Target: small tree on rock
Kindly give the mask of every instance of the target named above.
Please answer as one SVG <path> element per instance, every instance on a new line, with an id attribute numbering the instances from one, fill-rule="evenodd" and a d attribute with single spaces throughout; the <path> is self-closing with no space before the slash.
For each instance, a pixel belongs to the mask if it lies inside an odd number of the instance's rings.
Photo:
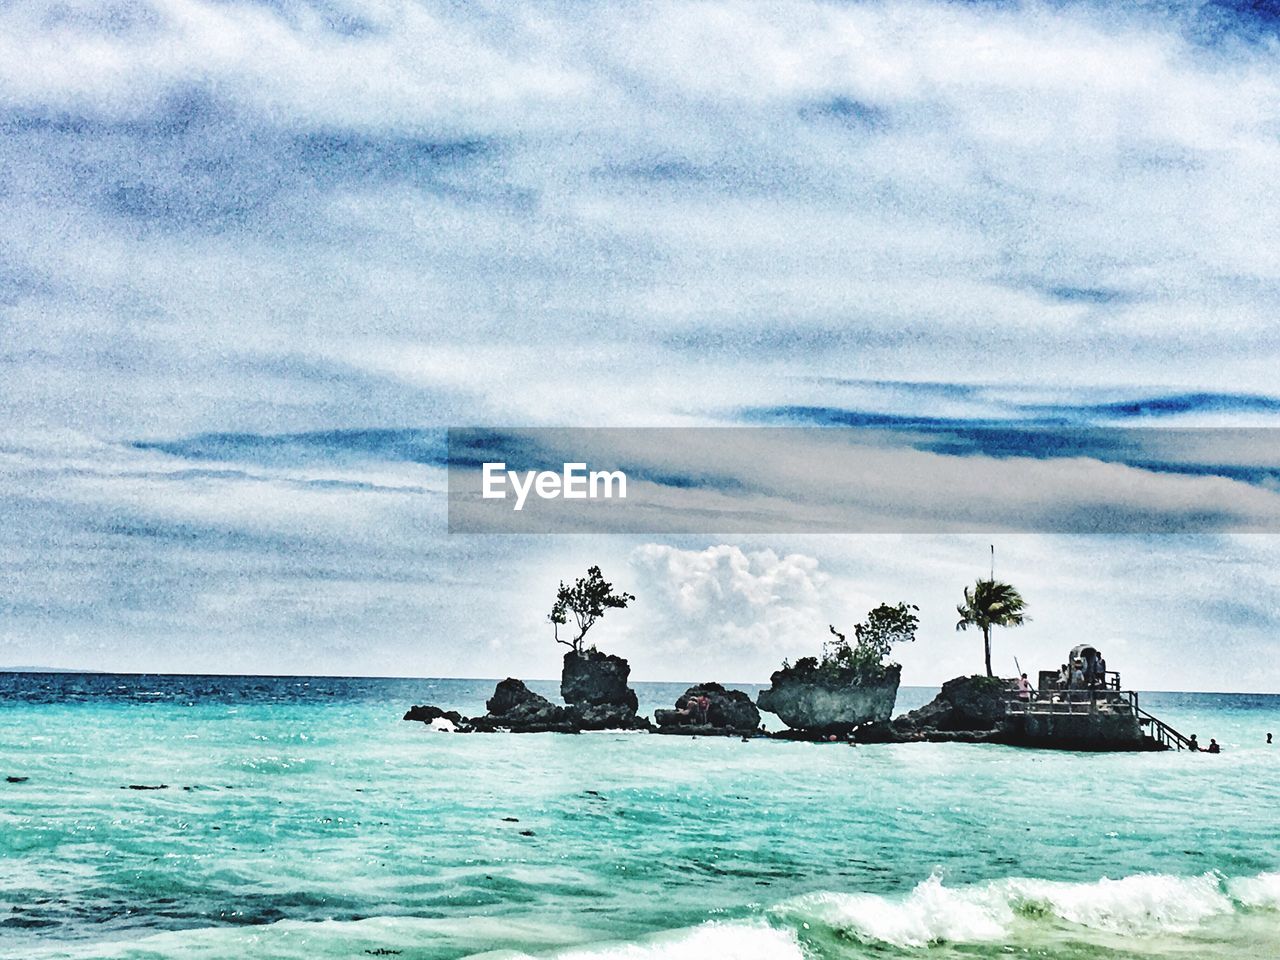
<path id="1" fill-rule="evenodd" d="M 986 672 L 988 677 L 993 677 L 991 646 L 991 633 L 993 626 L 1012 627 L 1021 626 L 1030 619 L 1025 613 L 1026 603 L 1017 589 L 1010 584 L 992 579 L 978 579 L 973 587 L 964 588 L 964 603 L 956 606 L 960 618 L 956 626 L 957 631 L 963 631 L 972 626 L 979 628 L 983 634 Z"/>
<path id="2" fill-rule="evenodd" d="M 882 604 L 868 612 L 866 619 L 855 625 L 855 643 L 850 645 L 845 635 L 829 625 L 830 632 L 836 639 L 824 645 L 822 667 L 842 671 L 851 671 L 861 677 L 872 679 L 880 678 L 884 673 L 884 662 L 894 644 L 914 641 L 918 622 L 918 608 L 915 604 L 899 603 L 894 605 Z"/>
<path id="3" fill-rule="evenodd" d="M 612 583 L 605 581 L 599 566 L 590 566 L 586 578 L 578 578 L 571 587 L 561 580 L 554 604 L 548 616 L 548 621 L 552 623 L 556 642 L 568 646 L 580 656 L 583 652 L 583 642 L 586 634 L 596 622 L 608 609 L 626 608 L 635 596 L 625 592 L 614 592 Z M 558 634 L 558 627 L 569 623 L 569 615 L 573 616 L 576 632 L 572 639 L 561 639 Z"/>

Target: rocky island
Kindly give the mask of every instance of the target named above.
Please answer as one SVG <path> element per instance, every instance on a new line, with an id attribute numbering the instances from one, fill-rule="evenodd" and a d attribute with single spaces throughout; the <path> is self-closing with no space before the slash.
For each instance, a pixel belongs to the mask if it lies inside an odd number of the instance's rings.
<path id="1" fill-rule="evenodd" d="M 628 684 L 630 665 L 626 659 L 592 649 L 572 650 L 564 655 L 560 688 L 562 698 L 576 714 L 580 729 L 587 730 L 622 729 L 650 729 L 649 721 L 637 715 L 638 697 Z"/>
<path id="2" fill-rule="evenodd" d="M 760 713 L 748 694 L 742 691 L 727 689 L 718 683 L 710 682 L 689 687 L 676 701 L 674 710 L 656 710 L 657 733 L 676 735 L 752 736 L 760 733 Z"/>
<path id="3" fill-rule="evenodd" d="M 1015 693 L 1008 681 L 991 675 L 958 677 L 946 682 L 931 703 L 891 720 L 901 676 L 901 665 L 887 660 L 893 645 L 915 641 L 919 608 L 908 603 L 880 604 L 855 626 L 853 643 L 833 626 L 820 655 L 783 663 L 756 698 L 711 681 L 690 686 L 670 708 L 655 711 L 656 725 L 638 713 L 638 697 L 629 685 L 630 665 L 626 659 L 585 645 L 584 636 L 608 609 L 623 609 L 635 598 L 605 581 L 599 567 L 592 567 L 570 587 L 562 582 L 548 618 L 557 642 L 570 647 L 562 659 L 559 705 L 511 677 L 498 683 L 483 716 L 469 718 L 434 705 L 414 706 L 403 717 L 449 732 L 575 733 L 600 730 L 649 731 L 667 735 L 755 737 L 863 743 L 976 742 L 1082 750 L 1151 750 L 1186 745 L 1187 739 L 1137 707 L 1136 695 L 1116 689 L 1032 692 L 1027 685 Z M 1016 626 L 1025 621 L 1023 600 L 1010 585 L 980 580 L 966 593 L 957 630 L 976 625 L 982 632 L 989 666 L 992 626 Z M 760 710 L 776 714 L 788 729 L 768 734 L 761 725 Z M 558 630 L 572 620 L 577 630 L 564 640 Z"/>
<path id="4" fill-rule="evenodd" d="M 895 664 L 873 679 L 865 679 L 853 673 L 833 671 L 824 674 L 814 658 L 807 658 L 810 662 L 801 661 L 795 666 L 782 669 L 771 674 L 771 686 L 758 694 L 758 708 L 775 714 L 792 730 L 820 737 L 835 735 L 843 737 L 865 725 L 887 721 L 891 716 L 900 680 L 900 667 Z"/>
<path id="5" fill-rule="evenodd" d="M 756 701 L 760 709 L 776 714 L 789 728 L 793 737 L 813 739 L 847 738 L 866 726 L 884 723 L 891 717 L 900 681 L 901 665 L 885 661 L 894 644 L 914 641 L 918 622 L 918 607 L 903 602 L 896 605 L 883 604 L 869 612 L 865 620 L 854 626 L 855 640 L 851 645 L 844 634 L 829 626 L 833 639 L 823 646 L 822 656 L 801 658 L 794 665 L 784 662 L 783 667 L 771 675 L 769 688 L 760 693 Z"/>
<path id="6" fill-rule="evenodd" d="M 573 733 L 591 730 L 650 730 L 653 724 L 638 715 L 638 699 L 629 684 L 630 666 L 626 659 L 585 646 L 585 635 L 608 610 L 625 608 L 635 597 L 628 592 L 616 592 L 596 565 L 570 587 L 562 581 L 547 619 L 552 625 L 555 642 L 571 647 L 563 657 L 560 687 L 563 707 L 532 691 L 520 680 L 511 677 L 499 682 L 492 697 L 486 703 L 487 714 L 470 719 L 434 706 L 413 706 L 403 718 L 440 726 L 442 717 L 458 732 L 556 732 Z M 568 624 L 571 616 L 577 631 L 570 639 L 561 639 L 559 629 Z"/>

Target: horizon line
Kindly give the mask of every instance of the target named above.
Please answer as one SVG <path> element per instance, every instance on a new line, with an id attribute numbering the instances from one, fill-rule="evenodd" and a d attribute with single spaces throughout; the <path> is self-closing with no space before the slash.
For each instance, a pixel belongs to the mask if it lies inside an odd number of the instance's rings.
<path id="1" fill-rule="evenodd" d="M 374 680 L 425 681 L 449 680 L 479 682 L 501 682 L 501 677 L 403 676 L 360 674 L 220 673 L 180 671 L 93 670 L 44 666 L 0 666 L 0 674 L 107 676 L 136 677 L 148 676 L 161 677 L 213 677 L 233 679 Z M 1193 690 L 1146 688 L 1128 688 L 1138 693 L 1176 693 L 1187 694 L 1280 697 L 1280 691 L 1234 690 Z M 629 680 L 628 683 L 653 684 L 672 684 L 710 682 L 682 680 Z M 946 681 L 934 683 L 900 684 L 900 688 L 940 688 Z M 726 686 L 735 684 L 765 686 L 769 682 L 736 680 L 738 681 L 714 681 Z M 556 678 L 520 678 L 523 682 L 556 683 Z"/>

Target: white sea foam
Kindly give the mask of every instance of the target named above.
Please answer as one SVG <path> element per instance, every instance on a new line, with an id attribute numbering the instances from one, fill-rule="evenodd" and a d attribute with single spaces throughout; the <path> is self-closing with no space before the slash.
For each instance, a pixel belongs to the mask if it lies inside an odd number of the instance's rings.
<path id="1" fill-rule="evenodd" d="M 1245 907 L 1276 910 L 1280 910 L 1280 873 L 1272 872 L 1248 878 L 1237 878 L 1227 882 L 1227 889 L 1231 896 Z"/>
<path id="2" fill-rule="evenodd" d="M 1009 902 L 993 897 L 974 898 L 980 888 L 946 888 L 935 874 L 920 884 L 906 898 L 894 899 L 870 893 L 821 893 L 808 895 L 781 905 L 778 910 L 787 915 L 806 916 L 853 935 L 864 942 L 880 942 L 906 947 L 917 947 L 940 941 L 978 942 L 1002 939 L 1015 917 Z"/>
<path id="3" fill-rule="evenodd" d="M 1066 923 L 1128 937 L 1189 932 L 1214 916 L 1232 913 L 1237 899 L 1242 905 L 1275 906 L 1280 900 L 1280 875 L 1271 874 L 1232 884 L 1229 892 L 1219 875 L 1208 873 L 1198 877 L 1139 875 L 1081 883 L 1061 882 L 1015 878 L 971 886 L 947 887 L 936 873 L 903 897 L 888 897 L 864 893 L 823 893 L 807 895 L 778 906 L 777 913 L 797 919 L 807 918 L 834 928 L 867 943 L 879 942 L 901 947 L 918 947 L 941 942 L 987 942 L 1007 939 L 1020 923 L 1034 922 L 1035 916 L 1047 916 Z"/>
<path id="4" fill-rule="evenodd" d="M 1212 872 L 1198 877 L 1143 875 L 1080 884 L 1016 878 L 948 888 L 936 874 L 902 897 L 863 894 L 816 893 L 789 900 L 772 910 L 772 923 L 762 919 L 709 922 L 696 927 L 672 930 L 634 940 L 564 946 L 600 931 L 567 929 L 558 924 L 513 923 L 510 918 L 469 918 L 464 922 L 381 916 L 357 921 L 282 921 L 260 927 L 224 927 L 165 932 L 134 941 L 106 944 L 32 946 L 25 955 L 37 960 L 127 960 L 140 956 L 161 956 L 194 960 L 218 960 L 230 956 L 267 955 L 292 960 L 346 957 L 376 949 L 482 949 L 484 944 L 518 941 L 522 946 L 470 954 L 468 960 L 683 960 L 694 955 L 726 960 L 807 960 L 834 955 L 808 941 L 807 932 L 825 926 L 872 946 L 917 949 L 940 943 L 979 943 L 1038 938 L 1036 926 L 1074 924 L 1112 938 L 1173 937 L 1162 947 L 1152 946 L 1151 957 L 1186 957 L 1185 944 L 1176 938 L 1216 916 L 1239 910 L 1280 909 L 1280 872 L 1227 881 Z M 1253 928 L 1242 930 L 1246 953 L 1224 952 L 1222 956 L 1260 956 Z"/>
<path id="5" fill-rule="evenodd" d="M 1231 899 L 1224 891 L 1221 878 L 1212 872 L 1188 878 L 1163 875 L 1134 875 L 1115 880 L 1103 879 L 1094 883 L 1070 883 L 1018 880 L 1003 881 L 995 886 L 1005 888 L 1009 896 L 1027 904 L 1041 905 L 1063 920 L 1079 925 L 1126 935 L 1144 935 L 1193 930 L 1211 917 L 1230 913 L 1235 909 Z"/>
<path id="6" fill-rule="evenodd" d="M 712 922 L 697 927 L 665 933 L 638 941 L 596 945 L 554 953 L 555 960 L 670 960 L 686 960 L 690 957 L 713 957 L 717 960 L 805 960 L 805 955 L 797 939 L 789 932 L 761 922 Z"/>

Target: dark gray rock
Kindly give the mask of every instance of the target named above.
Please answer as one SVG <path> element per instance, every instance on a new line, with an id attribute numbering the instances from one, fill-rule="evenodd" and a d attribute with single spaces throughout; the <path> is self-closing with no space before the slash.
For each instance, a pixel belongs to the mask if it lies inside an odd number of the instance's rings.
<path id="1" fill-rule="evenodd" d="M 630 669 L 628 660 L 592 649 L 578 653 L 571 651 L 564 655 L 560 694 L 578 718 L 581 730 L 623 729 L 651 729 L 648 720 L 637 716 L 638 701 L 635 693 L 628 685 Z"/>
<path id="2" fill-rule="evenodd" d="M 601 658 L 605 673 L 613 677 L 618 675 L 617 662 L 622 664 L 623 689 L 622 702 L 584 702 L 579 705 L 561 706 L 532 691 L 519 679 L 507 678 L 499 682 L 486 704 L 487 714 L 472 718 L 433 706 L 415 706 L 405 713 L 404 719 L 430 724 L 440 719 L 449 720 L 458 732 L 494 732 L 503 730 L 522 733 L 543 732 L 577 733 L 583 730 L 627 729 L 642 730 L 652 729 L 648 721 L 636 715 L 634 693 L 625 687 L 625 678 L 629 670 L 625 661 L 615 657 Z M 610 688 L 612 680 L 593 686 L 596 691 L 612 689 L 616 696 L 616 686 Z M 588 672 L 579 674 L 579 683 L 590 687 Z"/>
<path id="3" fill-rule="evenodd" d="M 677 699 L 674 710 L 659 710 L 654 714 L 660 733 L 690 735 L 748 735 L 756 733 L 760 725 L 760 714 L 749 695 L 740 690 L 728 690 L 718 683 L 708 682 L 691 687 Z M 704 716 L 696 701 L 704 695 L 709 702 Z"/>
<path id="4" fill-rule="evenodd" d="M 901 667 L 893 663 L 886 668 L 881 676 L 870 680 L 849 672 L 840 673 L 795 667 L 785 668 L 772 674 L 770 688 L 761 691 L 757 698 L 759 708 L 777 715 L 789 727 L 809 733 L 841 736 L 865 724 L 882 723 L 891 716 L 900 680 Z"/>
<path id="5" fill-rule="evenodd" d="M 893 729 L 904 734 L 930 732 L 979 731 L 995 731 L 1003 728 L 1005 722 L 1006 682 L 1000 679 L 976 675 L 954 678 L 946 682 L 934 700 L 924 706 L 899 717 L 893 721 Z"/>
<path id="6" fill-rule="evenodd" d="M 513 732 L 576 732 L 581 727 L 581 720 L 576 711 L 553 704 L 544 697 L 529 690 L 523 682 L 514 678 L 507 678 L 497 684 L 494 694 L 487 702 L 488 715 L 471 720 L 475 729 L 485 731 L 507 729 Z"/>
<path id="7" fill-rule="evenodd" d="M 580 730 L 650 730 L 652 726 L 647 718 L 639 716 L 629 706 L 614 704 L 590 704 L 583 706 L 577 706 L 570 708 L 577 716 Z"/>
<path id="8" fill-rule="evenodd" d="M 461 729 L 469 721 L 457 711 L 442 709 L 432 705 L 414 705 L 404 714 L 403 719 L 407 721 L 416 721 L 429 724 L 438 719 L 446 719 Z"/>
<path id="9" fill-rule="evenodd" d="M 567 704 L 578 706 L 593 704 L 609 704 L 627 707 L 634 713 L 638 707 L 636 694 L 628 685 L 630 666 L 626 659 L 591 649 L 580 654 L 572 651 L 565 654 L 562 667 L 561 696 Z"/>
<path id="10" fill-rule="evenodd" d="M 499 682 L 495 688 L 495 693 L 486 701 L 486 709 L 490 715 L 500 716 L 505 715 L 525 705 L 552 705 L 545 698 L 529 690 L 523 681 L 509 677 Z"/>

